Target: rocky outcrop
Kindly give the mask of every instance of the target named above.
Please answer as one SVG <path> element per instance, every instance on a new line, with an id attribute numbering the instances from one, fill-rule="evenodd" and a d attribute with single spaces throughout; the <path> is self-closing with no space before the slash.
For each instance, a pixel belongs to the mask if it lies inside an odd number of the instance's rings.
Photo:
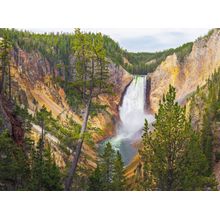
<path id="1" fill-rule="evenodd" d="M 152 112 L 151 107 L 150 100 L 151 86 L 151 79 L 152 78 L 148 77 L 146 79 L 146 83 L 145 96 L 146 98 L 145 103 L 145 107 L 144 105 L 145 110 L 147 113 Z"/>
<path id="2" fill-rule="evenodd" d="M 66 101 L 65 97 L 65 93 L 62 88 L 58 87 L 52 80 L 52 75 L 51 71 L 55 72 L 55 74 L 58 74 L 58 70 L 51 66 L 49 62 L 43 58 L 39 53 L 29 53 L 24 51 L 20 49 L 16 49 L 16 53 L 14 50 L 12 56 L 13 58 L 11 74 L 12 74 L 12 88 L 14 96 L 19 104 L 22 104 L 26 106 L 34 112 L 38 109 L 40 109 L 44 104 L 47 109 L 51 111 L 54 117 L 60 116 L 64 120 L 67 116 L 71 116 L 75 121 L 80 122 L 80 120 L 78 116 L 72 112 Z"/>
<path id="3" fill-rule="evenodd" d="M 191 93 L 196 90 L 197 86 L 201 86 L 205 84 L 210 75 L 220 66 L 220 30 L 215 29 L 210 36 L 201 38 L 195 41 L 193 45 L 191 53 L 185 57 L 183 61 L 179 61 L 175 53 L 167 57 L 166 60 L 161 63 L 154 72 L 150 73 L 149 76 L 151 78 L 151 82 L 150 103 L 152 109 L 155 113 L 158 109 L 159 100 L 162 98 L 163 94 L 167 92 L 169 85 L 170 84 L 176 87 L 177 93 L 177 98 L 179 102 L 183 102 L 187 96 Z"/>

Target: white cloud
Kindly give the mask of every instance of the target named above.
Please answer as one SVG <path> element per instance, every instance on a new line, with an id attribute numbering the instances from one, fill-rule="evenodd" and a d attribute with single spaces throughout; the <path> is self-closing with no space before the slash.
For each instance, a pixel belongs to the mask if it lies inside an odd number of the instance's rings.
<path id="1" fill-rule="evenodd" d="M 192 41 L 205 34 L 208 32 L 208 29 L 193 29 L 165 28 L 156 29 L 148 28 L 131 28 L 127 29 L 121 28 L 86 28 L 82 30 L 96 32 L 101 32 L 111 37 L 115 40 L 119 42 L 122 47 L 127 49 L 127 50 L 136 52 L 139 51 L 155 51 L 167 49 L 173 47 L 177 47 L 187 42 Z"/>
<path id="2" fill-rule="evenodd" d="M 145 36 L 156 36 L 163 35 L 167 33 L 177 32 L 186 34 L 189 38 L 192 37 L 200 35 L 206 33 L 208 29 L 192 29 L 164 28 L 159 28 L 161 29 L 155 28 L 156 29 L 150 28 L 128 28 L 130 29 L 122 28 L 84 28 L 83 30 L 87 31 L 100 32 L 104 33 L 107 35 L 109 35 L 114 38 L 114 37 L 118 39 L 118 40 L 128 38 L 133 38 Z"/>

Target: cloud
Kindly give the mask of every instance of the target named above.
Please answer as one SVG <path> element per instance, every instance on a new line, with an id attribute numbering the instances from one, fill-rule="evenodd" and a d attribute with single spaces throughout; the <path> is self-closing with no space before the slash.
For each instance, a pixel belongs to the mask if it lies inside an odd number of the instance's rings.
<path id="1" fill-rule="evenodd" d="M 164 28 L 158 29 L 134 29 L 136 28 L 130 29 L 110 29 L 98 28 L 96 29 L 84 29 L 87 31 L 92 31 L 97 32 L 99 31 L 111 37 L 115 40 L 119 42 L 121 46 L 129 51 L 135 52 L 146 51 L 150 52 L 164 50 L 164 49 L 175 48 L 183 44 L 188 42 L 193 41 L 198 38 L 198 37 L 207 33 L 209 29 L 162 29 Z"/>

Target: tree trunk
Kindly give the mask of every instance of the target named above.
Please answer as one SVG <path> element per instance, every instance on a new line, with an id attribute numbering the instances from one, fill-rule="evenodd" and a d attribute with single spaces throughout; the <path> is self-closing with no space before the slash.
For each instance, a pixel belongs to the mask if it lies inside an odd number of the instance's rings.
<path id="1" fill-rule="evenodd" d="M 83 93 L 82 96 L 84 102 L 86 98 L 86 85 L 87 75 L 86 74 L 87 70 L 86 65 L 84 60 L 83 63 L 83 68 L 84 72 L 83 77 Z"/>
<path id="2" fill-rule="evenodd" d="M 75 155 L 73 155 L 73 160 L 71 164 L 71 166 L 68 173 L 68 176 L 65 183 L 65 190 L 67 191 L 71 190 L 71 186 L 73 181 L 73 177 L 75 173 L 79 159 L 81 152 L 84 139 L 84 134 L 86 130 L 88 121 L 90 108 L 92 99 L 92 95 L 91 94 L 87 104 L 84 118 L 80 134 L 80 138 L 77 145 Z"/>
<path id="3" fill-rule="evenodd" d="M 2 94 L 4 89 L 5 77 L 6 68 L 5 67 L 5 61 L 6 60 L 2 59 L 2 75 L 0 85 L 0 94 Z"/>
<path id="4" fill-rule="evenodd" d="M 170 191 L 172 190 L 173 180 L 173 174 L 174 170 L 173 163 L 173 152 L 171 152 L 173 151 L 169 152 L 168 159 L 168 170 L 167 185 L 167 189 L 165 190 Z"/>
<path id="5" fill-rule="evenodd" d="M 44 129 L 45 125 L 45 124 L 43 120 L 41 122 L 41 139 L 39 144 L 39 146 L 40 144 L 39 149 L 41 160 L 43 157 L 43 153 L 44 145 L 45 131 L 45 127 Z"/>
<path id="6" fill-rule="evenodd" d="M 0 116 L 2 120 L 2 123 L 0 127 L 0 133 L 6 129 L 8 130 L 10 135 L 12 135 L 12 126 L 10 122 L 10 118 L 8 116 L 6 111 L 5 110 L 4 102 L 3 99 L 4 99 L 2 94 L 0 94 Z"/>
<path id="7" fill-rule="evenodd" d="M 10 101 L 12 97 L 11 84 L 11 77 L 10 66 L 10 62 L 8 66 L 9 69 L 8 70 L 9 84 L 9 99 Z"/>
<path id="8" fill-rule="evenodd" d="M 100 68 L 101 66 L 100 74 L 101 78 L 100 76 L 100 89 L 99 87 L 101 93 L 102 87 L 103 73 L 103 65 L 101 59 L 100 61 Z"/>

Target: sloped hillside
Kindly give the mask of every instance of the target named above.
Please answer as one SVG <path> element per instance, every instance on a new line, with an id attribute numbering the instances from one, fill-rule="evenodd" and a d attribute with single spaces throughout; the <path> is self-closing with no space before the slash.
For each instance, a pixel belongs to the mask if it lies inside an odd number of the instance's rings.
<path id="1" fill-rule="evenodd" d="M 28 32 L 21 32 L 14 30 L 7 30 L 1 29 L 0 33 L 6 31 L 13 44 L 13 49 L 11 52 L 11 64 L 12 90 L 13 98 L 18 105 L 27 107 L 29 112 L 34 116 L 44 105 L 49 112 L 51 111 L 53 118 L 58 119 L 64 128 L 68 127 L 69 119 L 73 120 L 77 124 L 81 126 L 83 111 L 77 108 L 77 102 L 74 106 L 66 93 L 65 85 L 59 82 L 59 78 L 71 81 L 74 77 L 75 72 L 74 59 L 70 44 L 72 35 L 44 35 L 32 34 Z M 96 143 L 114 134 L 115 125 L 115 121 L 118 116 L 118 106 L 124 89 L 127 85 L 132 80 L 132 76 L 128 73 L 119 65 L 113 63 L 110 59 L 109 67 L 110 77 L 110 81 L 114 86 L 112 95 L 101 95 L 99 98 L 101 105 L 106 106 L 105 110 L 101 111 L 90 120 L 90 129 L 96 131 L 91 133 L 94 144 L 93 144 L 85 143 L 84 150 L 89 159 L 89 162 L 94 168 L 95 164 L 97 150 L 93 147 Z M 56 147 L 63 144 L 54 140 L 60 141 L 55 132 L 49 133 L 46 137 L 53 147 L 58 164 L 64 168 L 69 156 L 63 152 L 62 147 Z M 40 138 L 40 130 L 39 125 L 33 124 L 33 136 L 36 141 Z"/>

